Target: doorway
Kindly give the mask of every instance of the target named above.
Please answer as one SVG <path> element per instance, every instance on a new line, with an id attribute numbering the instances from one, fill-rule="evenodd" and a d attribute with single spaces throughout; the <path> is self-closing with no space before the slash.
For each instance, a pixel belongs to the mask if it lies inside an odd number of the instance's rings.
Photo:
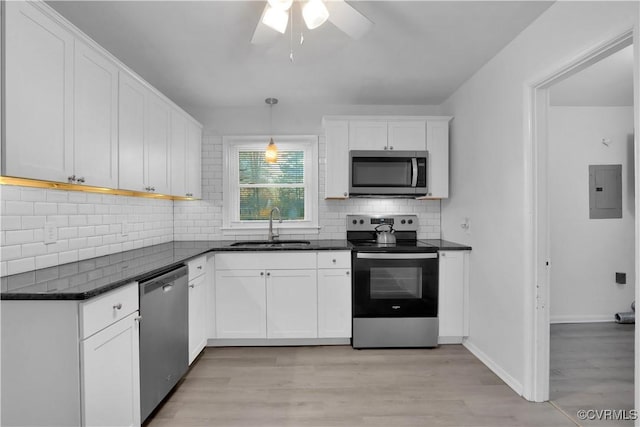
<path id="1" fill-rule="evenodd" d="M 606 42 L 576 60 L 552 73 L 527 88 L 528 115 L 531 119 L 528 140 L 530 144 L 526 163 L 529 169 L 526 175 L 530 178 L 527 205 L 531 216 L 530 227 L 527 234 L 529 238 L 529 269 L 531 280 L 527 306 L 527 317 L 529 325 L 526 331 L 525 342 L 527 358 L 524 395 L 530 400 L 543 401 L 549 400 L 550 325 L 552 313 L 550 306 L 551 298 L 552 274 L 551 233 L 549 188 L 555 184 L 549 180 L 549 151 L 550 147 L 549 134 L 550 113 L 549 108 L 552 87 L 596 63 L 630 46 L 634 49 L 633 59 L 637 74 L 638 48 L 633 43 L 633 32 L 631 30 L 613 39 Z M 638 146 L 637 136 L 632 136 L 630 145 L 633 150 L 630 162 L 634 166 L 631 170 L 637 170 L 639 159 L 638 150 L 632 148 Z M 638 217 L 636 214 L 633 223 L 634 230 L 633 251 L 637 254 L 638 242 Z M 634 185 L 632 190 L 634 194 L 634 213 L 638 209 L 638 186 Z M 638 105 L 634 105 L 633 120 L 638 128 Z M 638 271 L 639 260 L 633 255 L 633 272 Z M 638 294 L 638 279 L 634 277 L 635 289 L 635 298 Z M 639 90 L 635 86 L 634 95 Z"/>

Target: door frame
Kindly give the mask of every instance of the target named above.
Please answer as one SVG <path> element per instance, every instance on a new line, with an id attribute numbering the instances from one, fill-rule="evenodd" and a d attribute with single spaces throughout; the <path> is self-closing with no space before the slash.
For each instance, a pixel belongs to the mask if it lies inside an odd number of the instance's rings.
<path id="1" fill-rule="evenodd" d="M 571 76 L 623 48 L 634 44 L 634 128 L 640 130 L 640 88 L 639 79 L 640 49 L 637 31 L 632 28 L 608 38 L 589 50 L 565 61 L 525 85 L 524 89 L 525 117 L 524 136 L 525 228 L 524 232 L 525 264 L 525 288 L 524 311 L 525 315 L 524 346 L 524 366 L 523 397 L 532 401 L 540 402 L 549 400 L 550 315 L 549 311 L 550 289 L 550 236 L 547 174 L 548 152 L 548 111 L 549 87 Z M 640 135 L 635 131 L 634 142 L 635 200 L 635 298 L 640 301 L 640 224 Z M 640 385 L 640 360 L 635 356 L 635 389 Z M 635 329 L 635 354 L 640 356 L 640 328 Z M 635 392 L 635 408 L 640 407 L 640 393 Z"/>

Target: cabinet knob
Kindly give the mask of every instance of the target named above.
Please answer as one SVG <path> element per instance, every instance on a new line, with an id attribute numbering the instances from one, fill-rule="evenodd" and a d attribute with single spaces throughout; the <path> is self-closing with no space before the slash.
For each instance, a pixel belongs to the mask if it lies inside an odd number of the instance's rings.
<path id="1" fill-rule="evenodd" d="M 336 259 L 332 259 L 332 263 L 336 264 L 335 263 L 338 261 Z"/>
<path id="2" fill-rule="evenodd" d="M 445 257 L 446 255 L 446 253 L 440 253 L 441 258 L 442 257 Z"/>
<path id="3" fill-rule="evenodd" d="M 264 276 L 265 273 L 264 272 L 260 272 L 260 276 Z"/>
<path id="4" fill-rule="evenodd" d="M 267 276 L 270 277 L 271 273 L 269 272 L 267 272 Z"/>
<path id="5" fill-rule="evenodd" d="M 153 192 L 155 192 L 155 187 L 151 187 L 150 190 Z"/>
<path id="6" fill-rule="evenodd" d="M 196 269 L 201 270 L 202 268 L 202 266 L 200 265 L 196 267 L 198 268 Z"/>
<path id="7" fill-rule="evenodd" d="M 386 146 L 385 145 L 384 150 L 388 150 L 388 147 Z"/>
<path id="8" fill-rule="evenodd" d="M 346 197 L 349 195 L 347 194 L 349 193 L 345 192 L 342 194 Z"/>
<path id="9" fill-rule="evenodd" d="M 186 193 L 186 196 L 189 197 L 193 197 L 193 193 Z"/>
<path id="10" fill-rule="evenodd" d="M 139 322 L 142 320 L 142 316 L 136 316 L 134 319 L 134 321 Z"/>
<path id="11" fill-rule="evenodd" d="M 118 303 L 114 305 L 113 304 L 113 308 L 114 310 L 118 310 L 122 309 L 122 303 Z"/>
<path id="12" fill-rule="evenodd" d="M 77 180 L 75 176 L 76 175 L 73 175 L 68 177 L 68 182 L 71 183 L 75 183 Z"/>
<path id="13" fill-rule="evenodd" d="M 85 181 L 85 178 L 83 177 L 78 177 L 77 180 L 77 182 L 82 183 L 86 182 Z"/>
<path id="14" fill-rule="evenodd" d="M 346 275 L 349 276 L 350 274 L 349 270 L 348 272 L 347 270 Z"/>
<path id="15" fill-rule="evenodd" d="M 189 286 L 188 284 L 189 288 L 195 288 L 195 284 L 189 284 Z"/>
<path id="16" fill-rule="evenodd" d="M 395 148 L 392 146 L 390 146 L 389 149 L 392 150 Z"/>

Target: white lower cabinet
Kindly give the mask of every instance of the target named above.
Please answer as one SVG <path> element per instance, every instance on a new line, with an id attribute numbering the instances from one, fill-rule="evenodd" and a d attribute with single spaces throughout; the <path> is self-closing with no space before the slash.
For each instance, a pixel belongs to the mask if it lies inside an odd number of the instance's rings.
<path id="1" fill-rule="evenodd" d="M 103 330 L 82 341 L 81 348 L 83 420 L 83 426 L 140 426 L 139 371 L 139 330 L 136 311 L 127 317 L 115 323 Z"/>
<path id="2" fill-rule="evenodd" d="M 316 269 L 310 270 L 275 270 L 266 272 L 267 329 L 267 338 L 314 338 L 318 337 L 317 326 L 317 300 Z"/>
<path id="3" fill-rule="evenodd" d="M 188 286 L 189 292 L 188 301 L 189 349 L 189 366 L 206 346 L 207 338 L 207 275 L 205 272 L 207 262 L 206 256 L 202 256 L 188 262 L 189 274 L 189 281 Z"/>
<path id="4" fill-rule="evenodd" d="M 463 337 L 468 336 L 468 284 L 467 259 L 469 255 L 469 251 L 439 251 L 439 308 L 438 312 L 439 322 L 439 343 L 444 344 L 462 342 Z"/>
<path id="5" fill-rule="evenodd" d="M 1 354 L 1 403 L 2 425 L 57 426 L 140 426 L 140 417 L 138 284 L 135 282 L 85 301 L 67 300 L 2 300 L 0 309 L 2 341 Z"/>
<path id="6" fill-rule="evenodd" d="M 351 251 L 344 251 L 334 252 L 318 252 L 318 336 L 318 338 L 351 338 L 352 317 L 351 256 Z"/>
<path id="7" fill-rule="evenodd" d="M 350 251 L 331 251 L 279 252 L 232 253 L 220 253 L 215 255 L 214 305 L 215 309 L 215 339 L 237 338 L 242 339 L 306 339 L 333 338 L 348 339 L 351 335 L 351 264 Z"/>
<path id="8" fill-rule="evenodd" d="M 215 280 L 216 338 L 266 338 L 266 310 L 265 275 L 263 270 L 217 270 Z"/>

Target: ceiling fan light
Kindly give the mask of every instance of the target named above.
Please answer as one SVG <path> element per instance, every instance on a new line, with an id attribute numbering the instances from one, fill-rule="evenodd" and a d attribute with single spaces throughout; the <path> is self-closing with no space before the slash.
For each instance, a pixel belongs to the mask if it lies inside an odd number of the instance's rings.
<path id="1" fill-rule="evenodd" d="M 293 0 L 268 0 L 269 5 L 273 8 L 286 11 L 287 10 L 292 6 Z"/>
<path id="2" fill-rule="evenodd" d="M 272 7 L 268 7 L 263 16 L 262 21 L 264 24 L 277 31 L 284 34 L 286 30 L 288 21 L 288 14 L 286 10 L 277 9 Z"/>
<path id="3" fill-rule="evenodd" d="M 323 1 L 321 0 L 309 0 L 305 5 L 302 10 L 302 14 L 306 25 L 308 29 L 314 29 L 318 27 L 324 23 L 329 17 L 329 13 Z"/>

